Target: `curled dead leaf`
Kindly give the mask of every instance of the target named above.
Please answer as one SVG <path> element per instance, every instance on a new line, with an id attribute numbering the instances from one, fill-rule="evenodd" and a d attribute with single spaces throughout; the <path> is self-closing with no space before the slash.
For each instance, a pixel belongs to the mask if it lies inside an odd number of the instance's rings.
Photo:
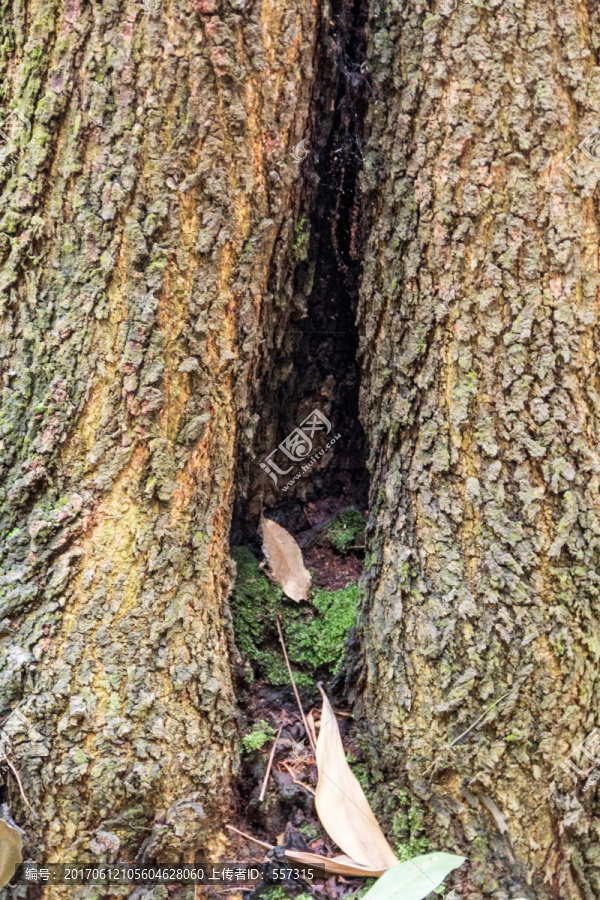
<path id="1" fill-rule="evenodd" d="M 327 877 L 334 875 L 343 875 L 361 877 L 380 877 L 387 869 L 375 869 L 359 865 L 345 855 L 339 855 L 333 858 L 324 857 L 314 853 L 291 850 L 286 850 L 285 854 L 289 861 L 298 865 L 314 868 Z"/>
<path id="2" fill-rule="evenodd" d="M 22 862 L 22 838 L 20 833 L 17 829 L 13 828 L 4 820 L 0 818 L 0 890 L 4 887 L 13 876 L 17 866 Z"/>
<path id="3" fill-rule="evenodd" d="M 353 865 L 365 867 L 380 873 L 399 863 L 381 829 L 358 781 L 349 767 L 334 712 L 325 693 L 319 685 L 323 700 L 320 730 L 317 743 L 316 756 L 318 771 L 318 781 L 315 798 L 315 805 L 320 821 L 330 837 L 347 855 Z"/>
<path id="4" fill-rule="evenodd" d="M 503 814 L 491 798 L 485 794 L 480 794 L 479 798 L 492 815 L 496 823 L 501 834 L 505 835 L 509 845 L 510 846 L 506 848 L 508 857 L 514 862 L 514 858 L 510 848 L 512 844 L 508 830 L 507 824 Z"/>
<path id="5" fill-rule="evenodd" d="M 306 720 L 310 733 L 311 743 L 316 749 L 317 738 L 314 718 L 312 710 L 306 715 Z"/>
<path id="6" fill-rule="evenodd" d="M 508 827 L 505 818 L 499 809 L 489 796 L 485 794 L 480 794 L 480 799 L 492 815 L 496 823 L 501 834 L 508 833 Z"/>
<path id="7" fill-rule="evenodd" d="M 264 554 L 269 564 L 270 573 L 275 581 L 279 584 L 286 595 L 297 602 L 307 599 L 311 583 L 311 577 L 304 564 L 301 550 L 294 538 L 288 531 L 274 521 L 263 517 L 261 521 L 261 528 Z"/>

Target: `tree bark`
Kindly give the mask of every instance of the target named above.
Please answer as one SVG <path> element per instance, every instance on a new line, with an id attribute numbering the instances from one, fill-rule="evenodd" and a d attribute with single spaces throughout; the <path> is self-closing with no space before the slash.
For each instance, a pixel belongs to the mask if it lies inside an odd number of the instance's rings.
<path id="1" fill-rule="evenodd" d="M 17 107 L 29 122 L 3 168 L 0 289 L 2 398 L 0 584 L 0 714 L 34 818 L 8 775 L 11 812 L 28 834 L 27 853 L 39 862 L 157 858 L 174 861 L 217 849 L 236 762 L 236 722 L 230 675 L 231 642 L 227 603 L 231 569 L 227 551 L 239 426 L 263 337 L 286 325 L 287 294 L 275 305 L 266 285 L 290 269 L 289 251 L 297 208 L 299 166 L 288 153 L 303 136 L 312 84 L 318 5 L 306 0 L 293 4 L 215 0 L 180 0 L 147 13 L 140 2 L 61 5 L 3 3 L 2 98 L 4 114 Z"/>
<path id="2" fill-rule="evenodd" d="M 571 179 L 560 163 L 598 124 L 598 8 L 566 0 L 475 4 L 461 0 L 449 16 L 419 0 L 388 4 L 374 1 L 370 18 L 370 65 L 373 76 L 365 181 L 367 239 L 359 316 L 363 373 L 361 412 L 370 443 L 371 535 L 360 629 L 366 679 L 358 705 L 376 734 L 388 774 L 399 774 L 430 811 L 427 831 L 436 849 L 467 850 L 472 863 L 461 897 L 587 898 L 600 897 L 597 791 L 573 785 L 559 762 L 598 725 L 600 609 L 598 586 L 600 507 L 598 323 L 598 167 L 585 180 Z"/>
<path id="3" fill-rule="evenodd" d="M 63 8 L 3 3 L 0 101 L 4 117 L 17 108 L 26 122 L 0 173 L 0 371 L 2 378 L 0 475 L 0 723 L 35 817 L 9 774 L 3 794 L 29 836 L 28 853 L 40 861 L 180 860 L 219 850 L 236 758 L 227 546 L 234 488 L 234 460 L 248 453 L 258 419 L 255 400 L 270 393 L 260 381 L 296 307 L 292 271 L 305 237 L 294 233 L 301 203 L 300 166 L 289 154 L 323 106 L 313 89 L 328 8 L 300 0 L 291 8 L 264 0 L 180 0 L 174 5 L 69 2 Z M 558 764 L 595 727 L 599 682 L 598 536 L 600 529 L 597 171 L 572 181 L 560 163 L 597 124 L 599 12 L 570 0 L 488 3 L 442 0 L 432 13 L 424 0 L 373 4 L 370 15 L 371 91 L 364 182 L 366 239 L 360 305 L 363 422 L 370 443 L 371 529 L 360 630 L 365 678 L 357 702 L 378 740 L 384 766 L 429 807 L 428 835 L 437 849 L 467 851 L 471 862 L 462 897 L 592 900 L 600 895 L 596 790 L 574 786 Z M 344 167 L 326 202 L 340 217 L 326 261 L 357 259 L 357 208 Z M 332 31 L 330 52 L 355 88 L 364 74 L 361 57 L 345 58 Z M 346 131 L 361 152 L 361 128 L 349 127 L 345 110 L 334 138 Z"/>

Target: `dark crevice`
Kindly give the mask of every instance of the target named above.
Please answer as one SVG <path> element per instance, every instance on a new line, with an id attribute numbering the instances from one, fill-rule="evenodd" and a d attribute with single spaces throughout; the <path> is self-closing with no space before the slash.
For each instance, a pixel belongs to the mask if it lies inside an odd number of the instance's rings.
<path id="1" fill-rule="evenodd" d="M 239 454 L 238 485 L 231 539 L 232 544 L 256 545 L 256 530 L 261 506 L 293 533 L 311 527 L 302 510 L 305 503 L 331 500 L 331 510 L 353 504 L 363 509 L 367 506 L 368 486 L 365 439 L 358 415 L 359 369 L 357 362 L 358 335 L 355 323 L 361 272 L 361 223 L 358 182 L 363 163 L 363 133 L 369 90 L 366 68 L 366 35 L 367 4 L 360 0 L 334 0 L 324 11 L 317 89 L 312 105 L 311 151 L 302 164 L 303 190 L 291 254 L 293 271 L 289 275 L 293 312 L 287 330 L 261 373 L 252 405 L 256 422 L 252 443 Z M 339 433 L 332 452 L 306 475 L 295 465 L 287 477 L 276 474 L 277 485 L 259 465 L 315 408 L 321 411 L 332 424 L 332 433 L 315 443 L 315 450 Z M 281 273 L 274 273 L 269 289 L 275 299 L 280 293 Z M 298 479 L 289 489 L 284 486 L 296 475 Z"/>
<path id="2" fill-rule="evenodd" d="M 265 762 L 260 750 L 249 749 L 249 741 L 266 741 L 281 726 L 279 755 L 306 751 L 307 740 L 283 662 L 274 622 L 279 615 L 304 707 L 319 703 L 316 681 L 323 680 L 330 691 L 343 682 L 345 646 L 355 612 L 364 557 L 364 526 L 368 495 L 365 437 L 359 419 L 358 331 L 355 323 L 361 274 L 361 221 L 358 183 L 363 164 L 363 130 L 370 87 L 366 71 L 366 3 L 361 0 L 333 0 L 322 11 L 323 32 L 318 44 L 317 80 L 311 108 L 309 156 L 303 161 L 295 231 L 289 253 L 276 252 L 268 285 L 267 314 L 285 325 L 265 327 L 253 388 L 241 432 L 231 544 L 238 575 L 230 606 L 239 656 L 235 675 L 244 753 L 238 783 L 240 827 L 269 839 L 283 830 L 299 849 L 309 849 L 306 836 L 322 833 L 310 797 L 275 760 L 271 790 L 265 802 L 257 800 Z M 271 586 L 259 566 L 261 552 L 258 529 L 261 510 L 296 536 L 313 577 L 310 603 L 289 600 Z M 295 463 L 276 448 L 316 410 L 323 428 L 312 435 L 313 447 Z M 281 476 L 266 461 L 275 450 L 277 466 L 290 472 Z M 290 233 L 281 229 L 279 250 L 290 243 Z M 349 747 L 353 747 L 348 720 L 342 726 Z M 308 764 L 304 776 L 315 779 L 317 770 Z M 333 439 L 331 451 L 319 455 Z M 341 692 L 335 703 L 346 704 Z"/>

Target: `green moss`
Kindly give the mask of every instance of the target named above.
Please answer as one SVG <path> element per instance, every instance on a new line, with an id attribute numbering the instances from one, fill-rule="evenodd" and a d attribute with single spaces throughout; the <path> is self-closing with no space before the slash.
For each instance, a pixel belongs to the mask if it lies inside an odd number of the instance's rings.
<path id="1" fill-rule="evenodd" d="M 335 521 L 324 530 L 324 534 L 333 547 L 341 553 L 346 553 L 350 547 L 354 545 L 358 535 L 364 533 L 365 527 L 365 522 L 363 517 L 357 509 L 351 508 L 343 512 L 337 517 Z"/>
<path id="2" fill-rule="evenodd" d="M 371 789 L 370 779 L 366 767 L 363 763 L 359 763 L 353 755 L 352 753 L 348 752 L 346 758 L 355 776 L 359 782 L 366 796 Z"/>
<path id="3" fill-rule="evenodd" d="M 260 893 L 260 897 L 264 900 L 288 900 L 288 898 L 293 898 L 293 900 L 312 900 L 311 895 L 306 893 L 298 894 L 295 892 L 294 888 L 286 889 L 280 885 L 275 885 L 261 888 Z"/>
<path id="4" fill-rule="evenodd" d="M 349 753 L 348 761 L 364 792 L 382 828 L 400 862 L 425 853 L 429 850 L 430 843 L 425 833 L 425 808 L 418 798 L 403 788 L 395 781 L 387 782 L 368 768 L 365 764 L 358 762 Z M 357 735 L 357 744 L 365 749 L 369 741 Z"/>
<path id="5" fill-rule="evenodd" d="M 290 892 L 287 892 L 280 884 L 275 886 L 270 886 L 261 890 L 260 896 L 266 900 L 286 900 L 286 898 L 290 896 Z"/>
<path id="6" fill-rule="evenodd" d="M 358 891 L 354 894 L 350 895 L 355 900 L 360 900 L 370 889 L 376 882 L 376 878 L 370 878 L 365 881 L 364 886 Z"/>
<path id="7" fill-rule="evenodd" d="M 393 843 L 396 854 L 401 861 L 426 853 L 429 848 L 429 841 L 425 834 L 424 815 L 424 809 L 415 797 L 410 797 L 406 791 L 398 790 L 396 794 L 400 807 L 393 812 L 391 823 L 391 830 L 393 837 Z"/>
<path id="8" fill-rule="evenodd" d="M 309 841 L 316 840 L 319 836 L 319 830 L 316 825 L 307 821 L 303 821 L 299 826 L 299 830 L 304 837 Z"/>
<path id="9" fill-rule="evenodd" d="M 313 600 L 313 606 L 320 614 L 319 616 L 303 615 L 302 611 L 291 610 L 284 616 L 285 634 L 290 659 L 313 670 L 323 668 L 332 673 L 336 673 L 343 658 L 345 642 L 355 619 L 358 600 L 358 584 L 352 583 L 345 588 L 332 592 L 321 590 L 316 591 Z"/>
<path id="10" fill-rule="evenodd" d="M 270 630 L 275 627 L 275 619 L 280 603 L 281 590 L 271 583 L 262 571 L 254 555 L 245 547 L 233 548 L 231 555 L 236 564 L 236 581 L 231 603 L 237 647 L 244 661 L 254 662 L 257 658 L 258 648 L 263 643 L 266 629 Z"/>
<path id="11" fill-rule="evenodd" d="M 282 686 L 290 684 L 289 674 L 280 649 L 272 650 L 257 650 L 255 657 L 256 668 L 252 670 L 252 680 L 256 677 L 260 677 L 273 686 Z M 314 679 L 293 666 L 292 669 L 297 687 L 302 689 L 314 687 Z"/>
<path id="12" fill-rule="evenodd" d="M 274 737 L 276 732 L 266 721 L 261 720 L 258 722 L 254 723 L 250 731 L 242 739 L 242 745 L 245 752 L 250 753 L 261 749 L 265 743 L 271 741 Z"/>
<path id="13" fill-rule="evenodd" d="M 250 678 L 261 678 L 276 686 L 289 684 L 289 678 L 279 643 L 276 626 L 276 617 L 280 611 L 282 628 L 295 679 L 300 688 L 313 688 L 316 681 L 336 672 L 343 658 L 345 643 L 350 629 L 354 624 L 358 599 L 358 585 L 353 583 L 338 591 L 315 590 L 311 606 L 290 606 L 283 602 L 280 588 L 269 580 L 260 567 L 257 560 L 247 548 L 233 548 L 232 556 L 236 563 L 237 575 L 231 603 L 236 643 Z"/>
<path id="14" fill-rule="evenodd" d="M 297 262 L 305 260 L 308 247 L 309 235 L 306 229 L 306 216 L 301 216 L 298 221 L 295 228 L 294 235 L 293 249 L 292 250 L 293 259 Z"/>

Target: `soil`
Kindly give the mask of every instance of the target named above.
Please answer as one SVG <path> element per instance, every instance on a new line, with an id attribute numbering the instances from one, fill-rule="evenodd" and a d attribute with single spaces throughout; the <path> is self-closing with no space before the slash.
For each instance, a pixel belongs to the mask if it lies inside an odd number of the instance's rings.
<path id="1" fill-rule="evenodd" d="M 310 569 L 314 569 L 316 574 L 315 580 L 319 587 L 329 590 L 338 590 L 359 579 L 363 569 L 363 560 L 354 554 L 348 554 L 344 559 L 336 558 L 335 554 L 327 548 L 313 547 L 305 555 L 305 564 Z"/>
<path id="2" fill-rule="evenodd" d="M 291 685 L 276 688 L 260 679 L 249 685 L 245 684 L 243 706 L 245 719 L 250 727 L 255 723 L 267 722 L 277 731 L 281 728 L 263 802 L 259 798 L 274 740 L 270 739 L 259 751 L 244 753 L 238 782 L 237 817 L 231 824 L 239 830 L 269 844 L 332 856 L 340 853 L 321 827 L 315 809 L 313 793 L 317 783 L 317 767 Z M 348 506 L 348 497 L 325 497 L 304 505 L 300 515 L 285 517 L 285 525 L 300 543 L 316 530 L 318 535 L 304 555 L 305 563 L 313 572 L 313 586 L 335 591 L 359 579 L 362 571 L 364 552 L 360 546 L 342 555 L 320 541 L 318 530 Z M 341 898 L 358 892 L 365 882 L 354 878 L 332 877 L 326 880 L 316 878 L 310 886 L 302 883 L 295 892 L 330 898 Z M 345 748 L 359 759 L 361 754 L 352 741 L 353 721 L 341 698 L 331 694 Z M 264 860 L 267 850 L 232 832 L 230 857 L 240 860 Z M 316 685 L 313 691 L 299 690 L 305 714 L 318 723 L 321 703 L 315 702 L 318 696 Z M 268 886 L 262 882 L 254 892 L 245 892 L 245 900 L 268 896 Z M 332 685 L 324 684 L 325 691 L 333 691 Z"/>

